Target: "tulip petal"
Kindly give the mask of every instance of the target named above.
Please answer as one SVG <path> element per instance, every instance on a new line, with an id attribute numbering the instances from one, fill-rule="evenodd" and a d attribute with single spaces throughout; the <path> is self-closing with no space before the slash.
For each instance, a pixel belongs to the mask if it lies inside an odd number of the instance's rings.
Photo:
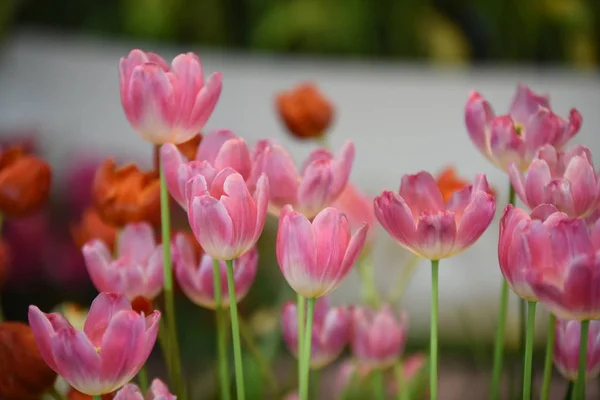
<path id="1" fill-rule="evenodd" d="M 337 158 L 333 162 L 332 168 L 333 178 L 331 185 L 329 203 L 337 198 L 338 198 L 346 186 L 348 182 L 355 156 L 355 148 L 353 142 L 347 141 L 341 150 Z"/>
<path id="2" fill-rule="evenodd" d="M 312 223 L 312 229 L 314 234 L 316 245 L 316 262 L 313 266 L 316 270 L 309 270 L 310 275 L 322 281 L 332 282 L 339 273 L 338 269 L 341 265 L 345 255 L 346 249 L 350 241 L 350 228 L 346 217 L 340 215 L 338 211 L 332 207 L 328 207 L 319 213 L 314 219 Z"/>
<path id="3" fill-rule="evenodd" d="M 266 140 L 258 142 L 254 151 L 253 181 L 257 182 L 261 174 L 265 174 L 268 178 L 270 191 L 269 200 L 277 211 L 287 204 L 296 204 L 299 179 L 298 173 L 295 165 L 290 155 L 282 146 L 276 145 L 272 145 Z"/>
<path id="4" fill-rule="evenodd" d="M 422 214 L 417 225 L 415 250 L 423 257 L 432 260 L 438 260 L 452 255 L 457 233 L 457 228 L 454 214 L 448 211 L 444 211 L 433 214 Z"/>
<path id="5" fill-rule="evenodd" d="M 61 323 L 61 329 L 65 329 L 70 325 L 60 314 L 51 314 L 49 315 L 42 312 L 38 307 L 31 305 L 28 312 L 28 320 L 34 336 L 38 348 L 42 357 L 48 366 L 53 370 L 58 373 L 59 371 L 54 359 L 52 347 L 52 338 L 55 334 L 55 329 L 49 320 L 48 317 L 59 320 Z"/>
<path id="6" fill-rule="evenodd" d="M 126 225 L 120 234 L 118 242 L 118 250 L 119 258 L 123 258 L 128 259 L 134 262 L 145 263 L 153 252 L 154 252 L 156 245 L 153 228 L 150 224 L 143 222 Z"/>
<path id="7" fill-rule="evenodd" d="M 213 112 L 220 96 L 222 89 L 222 76 L 220 72 L 216 72 L 211 74 L 205 83 L 205 85 L 198 93 L 196 97 L 194 106 L 191 115 L 191 119 L 199 132 L 204 126 Z"/>
<path id="8" fill-rule="evenodd" d="M 160 151 L 161 165 L 164 170 L 167 187 L 171 196 L 181 205 L 184 200 L 184 194 L 180 188 L 178 173 L 180 166 L 185 163 L 184 157 L 174 144 L 167 143 L 162 145 Z"/>
<path id="9" fill-rule="evenodd" d="M 102 343 L 102 339 L 109 324 L 114 315 L 123 310 L 131 310 L 131 305 L 127 298 L 123 295 L 115 293 L 109 293 L 103 292 L 98 295 L 91 304 L 90 309 L 85 322 L 83 331 L 87 336 L 95 347 L 99 347 Z"/>
<path id="10" fill-rule="evenodd" d="M 254 232 L 254 241 L 258 240 L 263 230 L 266 219 L 267 212 L 269 201 L 270 183 L 266 175 L 262 174 L 258 180 L 255 191 L 253 196 L 257 211 L 255 231 Z"/>
<path id="11" fill-rule="evenodd" d="M 246 143 L 242 138 L 235 138 L 227 141 L 223 144 L 214 162 L 214 165 L 217 170 L 223 169 L 228 167 L 232 168 L 242 176 L 245 181 L 250 177 L 252 167 L 251 160 L 251 156 Z"/>
<path id="12" fill-rule="evenodd" d="M 526 193 L 526 179 L 517 164 L 513 163 L 508 166 L 508 171 L 510 182 L 515 192 L 519 198 L 526 206 L 531 208 L 528 201 Z"/>
<path id="13" fill-rule="evenodd" d="M 196 156 L 196 160 L 204 160 L 216 167 L 215 162 L 224 144 L 231 139 L 236 139 L 237 137 L 232 131 L 223 129 L 221 130 L 215 130 L 210 132 L 203 136 L 202 140 L 198 148 Z"/>
<path id="14" fill-rule="evenodd" d="M 370 228 L 365 222 L 354 234 L 351 238 L 345 253 L 344 258 L 342 262 L 341 273 L 337 276 L 337 281 L 341 283 L 342 280 L 355 264 L 359 257 L 364 247 L 367 236 L 368 231 Z"/>
<path id="15" fill-rule="evenodd" d="M 569 163 L 563 177 L 570 182 L 570 191 L 573 201 L 573 207 L 577 215 L 575 216 L 583 216 L 592 210 L 598 199 L 598 180 L 593 167 L 587 159 L 583 157 L 574 157 Z"/>
<path id="16" fill-rule="evenodd" d="M 503 170 L 507 170 L 508 166 L 516 162 L 520 169 L 526 168 L 529 162 L 524 162 L 525 150 L 522 139 L 517 132 L 513 120 L 508 116 L 495 117 L 491 123 L 490 140 L 490 153 L 497 166 Z"/>
<path id="17" fill-rule="evenodd" d="M 87 267 L 88 273 L 94 285 L 99 292 L 103 292 L 111 290 L 111 287 L 106 283 L 109 279 L 106 272 L 111 268 L 112 256 L 110 251 L 104 242 L 97 239 L 95 239 L 83 245 L 82 252 Z"/>
<path id="18" fill-rule="evenodd" d="M 511 105 L 509 113 L 512 119 L 517 123 L 521 125 L 525 125 L 529 121 L 530 117 L 536 113 L 540 107 L 550 108 L 549 97 L 546 93 L 541 95 L 535 93 L 524 84 L 519 84 Z"/>
<path id="19" fill-rule="evenodd" d="M 495 212 L 495 201 L 494 197 L 484 191 L 479 191 L 473 195 L 472 202 L 468 205 L 458 223 L 456 238 L 456 244 L 457 248 L 463 250 L 469 247 L 482 235 L 492 222 Z"/>
<path id="20" fill-rule="evenodd" d="M 494 113 L 489 103 L 478 93 L 474 91 L 470 93 L 465 110 L 465 122 L 470 138 L 479 150 L 488 157 L 489 130 L 490 124 L 494 117 Z"/>
<path id="21" fill-rule="evenodd" d="M 555 258 L 555 264 L 563 269 L 567 269 L 580 254 L 591 254 L 593 250 L 592 243 L 588 233 L 588 229 L 584 221 L 579 219 L 564 219 L 557 222 L 551 229 L 552 250 Z"/>
<path id="22" fill-rule="evenodd" d="M 548 165 L 546 162 L 539 160 L 534 160 L 531 164 L 528 171 L 525 186 L 525 191 L 527 202 L 530 208 L 534 208 L 542 204 L 550 202 L 545 198 L 544 188 L 552 181 L 551 173 Z"/>
<path id="23" fill-rule="evenodd" d="M 374 208 L 376 217 L 379 222 L 392 237 L 402 245 L 408 248 L 412 248 L 416 239 L 416 226 L 412 212 L 402 197 L 396 193 L 389 191 L 385 191 L 379 197 L 374 198 Z"/>
<path id="24" fill-rule="evenodd" d="M 203 85 L 203 73 L 201 64 L 196 56 L 192 53 L 188 54 L 180 54 L 173 59 L 171 69 L 173 73 L 177 78 L 179 92 L 178 95 L 178 103 L 176 106 L 178 110 L 178 118 L 176 122 L 183 125 L 187 125 L 191 123 L 190 118 L 195 102 L 197 94 L 201 89 Z"/>
<path id="25" fill-rule="evenodd" d="M 113 400 L 145 400 L 139 388 L 134 384 L 128 384 L 118 391 Z M 151 400 L 156 400 L 152 398 Z"/>
<path id="26" fill-rule="evenodd" d="M 249 248 L 254 245 L 254 235 L 256 226 L 257 210 L 253 199 L 248 190 L 245 182 L 243 178 L 240 174 L 236 173 L 227 177 L 223 186 L 225 195 L 221 197 L 221 202 L 227 211 L 232 222 L 233 232 L 233 242 L 228 246 L 235 247 L 239 251 L 245 252 Z M 238 256 L 242 254 L 235 254 Z"/>
<path id="27" fill-rule="evenodd" d="M 226 260 L 232 259 L 235 255 L 232 251 L 232 245 L 235 233 L 232 219 L 225 206 L 216 199 L 209 196 L 201 196 L 193 199 L 190 209 L 193 209 L 193 214 L 188 214 L 190 225 L 198 241 L 207 254 L 214 258 Z"/>
<path id="28" fill-rule="evenodd" d="M 433 176 L 429 172 L 422 171 L 413 175 L 404 175 L 401 182 L 399 194 L 410 209 L 412 213 L 415 223 L 423 213 L 428 213 L 440 211 L 445 209 L 444 201 L 441 193 Z"/>

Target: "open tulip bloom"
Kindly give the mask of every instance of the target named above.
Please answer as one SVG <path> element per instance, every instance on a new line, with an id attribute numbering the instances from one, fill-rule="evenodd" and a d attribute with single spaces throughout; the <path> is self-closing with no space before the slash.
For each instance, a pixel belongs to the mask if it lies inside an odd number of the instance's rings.
<path id="1" fill-rule="evenodd" d="M 134 384 L 128 384 L 118 391 L 113 400 L 177 400 L 176 396 L 170 393 L 168 388 L 160 379 L 154 379 L 147 393 L 144 395 L 138 386 Z"/>

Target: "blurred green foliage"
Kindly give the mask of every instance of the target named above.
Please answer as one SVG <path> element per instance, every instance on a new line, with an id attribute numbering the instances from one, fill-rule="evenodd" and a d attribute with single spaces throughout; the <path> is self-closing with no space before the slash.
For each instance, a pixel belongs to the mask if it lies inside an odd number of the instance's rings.
<path id="1" fill-rule="evenodd" d="M 41 26 L 106 36 L 131 36 L 140 39 L 276 52 L 293 52 L 315 54 L 330 54 L 338 56 L 424 59 L 445 63 L 464 63 L 480 61 L 572 64 L 579 67 L 595 67 L 600 39 L 600 0 L 288 0 L 89 0 L 84 3 L 78 0 L 58 0 L 42 2 L 33 0 L 2 0 L 0 11 L 0 32 L 14 23 L 18 26 Z"/>

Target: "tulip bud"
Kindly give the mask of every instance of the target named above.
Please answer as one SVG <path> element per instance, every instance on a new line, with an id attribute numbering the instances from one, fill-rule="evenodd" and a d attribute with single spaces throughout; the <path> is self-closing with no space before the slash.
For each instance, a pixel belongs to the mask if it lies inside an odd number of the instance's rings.
<path id="1" fill-rule="evenodd" d="M 85 210 L 78 224 L 71 224 L 71 234 L 76 245 L 80 248 L 93 239 L 98 239 L 105 243 L 111 251 L 114 249 L 116 239 L 117 231 L 114 227 L 105 223 L 100 217 L 97 211 L 93 206 Z"/>
<path id="2" fill-rule="evenodd" d="M 304 83 L 287 92 L 282 92 L 277 95 L 276 102 L 276 106 L 282 121 L 286 126 L 290 133 L 297 138 L 304 139 L 318 138 L 323 136 L 334 118 L 334 106 L 320 93 L 315 85 L 311 83 Z"/>
<path id="3" fill-rule="evenodd" d="M 160 183 L 158 175 L 154 171 L 148 172 L 142 172 L 133 163 L 117 168 L 114 161 L 110 158 L 97 170 L 92 190 L 94 202 L 100 218 L 106 223 L 118 227 L 122 227 L 129 223 L 145 221 L 157 226 L 160 221 Z"/>
<path id="4" fill-rule="evenodd" d="M 30 327 L 20 322 L 2 322 L 0 326 L 0 398 L 11 400 L 27 400 L 38 398 L 53 386 L 57 375 L 44 361 L 39 351 Z"/>
<path id="5" fill-rule="evenodd" d="M 554 363 L 562 375 L 567 379 L 573 381 L 577 380 L 578 371 L 581 329 L 581 322 L 572 320 L 567 320 L 557 319 L 555 328 L 556 336 L 554 351 Z M 592 320 L 589 324 L 586 363 L 586 379 L 593 379 L 597 377 L 600 372 L 600 320 Z"/>
<path id="6" fill-rule="evenodd" d="M 22 149 L 14 147 L 6 150 L 0 155 L 0 212 L 5 215 L 16 217 L 22 217 L 30 214 L 40 208 L 47 200 L 50 192 L 51 180 L 51 170 L 48 163 L 32 155 L 28 155 L 24 154 Z"/>

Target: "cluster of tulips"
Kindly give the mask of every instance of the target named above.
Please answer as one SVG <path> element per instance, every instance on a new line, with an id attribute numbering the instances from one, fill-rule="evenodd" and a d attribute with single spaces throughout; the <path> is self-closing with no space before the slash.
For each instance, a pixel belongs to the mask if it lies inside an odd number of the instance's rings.
<path id="1" fill-rule="evenodd" d="M 205 80 L 200 59 L 192 53 L 177 55 L 170 65 L 157 54 L 134 50 L 119 61 L 120 95 L 126 117 L 139 136 L 157 147 L 157 172 L 142 173 L 133 165 L 117 166 L 110 160 L 98 169 L 93 187 L 94 210 L 84 215 L 94 227 L 81 247 L 89 275 L 99 293 L 84 321 L 76 322 L 58 313 L 45 313 L 33 304 L 29 310 L 29 328 L 5 321 L 0 327 L 0 353 L 8 351 L 7 340 L 36 342 L 36 358 L 44 361 L 46 384 L 59 375 L 78 393 L 98 398 L 108 394 L 119 400 L 191 398 L 180 359 L 174 296 L 175 282 L 192 303 L 215 311 L 219 398 L 231 399 L 229 351 L 233 350 L 236 399 L 245 400 L 243 328 L 237 305 L 248 294 L 257 273 L 259 255 L 256 246 L 269 214 L 279 219 L 275 248 L 280 271 L 298 298 L 283 305 L 281 320 L 284 341 L 298 361 L 298 388 L 286 398 L 310 399 L 310 372 L 334 362 L 349 343 L 356 362 L 344 366 L 338 398 L 351 398 L 354 383 L 366 380 L 374 382 L 365 398 L 411 398 L 408 382 L 425 361 L 423 357 L 402 358 L 408 318 L 380 298 L 369 275 L 377 221 L 397 243 L 420 258 L 430 260 L 432 275 L 429 368 L 429 398 L 438 399 L 438 271 L 440 260 L 456 255 L 471 247 L 490 225 L 496 212 L 496 197 L 482 173 L 470 184 L 457 179 L 451 171 L 437 178 L 424 171 L 402 177 L 399 191 L 384 191 L 372 201 L 348 182 L 355 156 L 354 144 L 347 142 L 336 156 L 325 146 L 312 152 L 299 169 L 286 149 L 270 140 L 260 140 L 251 150 L 244 139 L 225 129 L 200 135 L 221 96 L 222 76 L 216 72 Z M 520 84 L 508 114 L 496 116 L 483 96 L 473 91 L 466 104 L 465 123 L 472 140 L 493 165 L 508 173 L 511 185 L 509 202 L 502 216 L 497 256 L 504 277 L 495 349 L 491 398 L 499 399 L 509 287 L 527 303 L 523 399 L 531 399 L 532 352 L 535 311 L 539 301 L 550 313 L 542 399 L 548 399 L 553 360 L 563 375 L 574 382 L 573 399 L 585 399 L 585 381 L 600 371 L 600 316 L 600 187 L 589 149 L 579 146 L 563 149 L 581 127 L 581 115 L 574 109 L 566 120 L 552 112 L 548 98 Z M 310 84 L 279 96 L 276 103 L 285 126 L 298 137 L 314 139 L 323 145 L 325 132 L 334 115 L 332 105 Z M 355 264 L 360 266 L 369 306 L 333 307 L 326 297 L 340 285 Z M 150 385 L 144 365 L 159 338 L 170 386 L 155 378 Z M 12 399 L 19 382 L 29 382 L 7 366 L 0 379 L 0 395 Z M 174 205 L 186 212 L 191 232 L 171 232 L 170 207 Z M 8 161 L 0 166 L 0 187 L 12 172 Z M 516 194 L 531 211 L 515 207 Z M 156 239 L 154 227 L 160 227 L 161 239 Z M 47 385 L 39 388 L 38 395 L 49 389 Z"/>

